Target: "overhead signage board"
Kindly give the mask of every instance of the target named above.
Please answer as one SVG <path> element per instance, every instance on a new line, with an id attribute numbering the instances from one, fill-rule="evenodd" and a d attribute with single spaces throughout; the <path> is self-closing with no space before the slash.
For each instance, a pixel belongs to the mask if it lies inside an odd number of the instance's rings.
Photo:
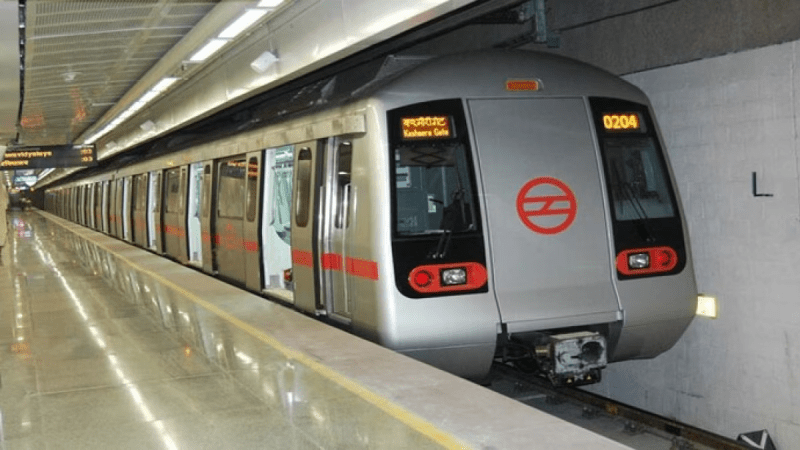
<path id="1" fill-rule="evenodd" d="M 9 148 L 6 152 L 3 160 L 0 164 L 0 170 L 39 169 L 54 168 L 87 167 L 97 165 L 95 145 L 79 146 L 65 145 L 67 146 L 49 146 Z"/>
<path id="2" fill-rule="evenodd" d="M 24 175 L 20 176 L 14 176 L 14 186 L 31 186 L 35 185 L 38 180 L 38 176 L 34 175 Z"/>

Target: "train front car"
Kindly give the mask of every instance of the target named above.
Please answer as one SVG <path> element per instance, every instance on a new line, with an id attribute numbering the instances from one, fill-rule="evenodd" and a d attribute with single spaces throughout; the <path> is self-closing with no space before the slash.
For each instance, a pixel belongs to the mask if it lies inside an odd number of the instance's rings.
<path id="1" fill-rule="evenodd" d="M 384 344 L 450 371 L 477 379 L 487 372 L 493 357 L 541 372 L 557 384 L 595 383 L 607 362 L 653 357 L 670 348 L 686 329 L 696 310 L 696 288 L 680 203 L 646 95 L 628 83 L 599 69 L 559 57 L 529 52 L 486 52 L 465 56 L 453 56 L 425 64 L 390 84 L 381 98 L 387 109 L 391 187 L 392 260 L 396 286 L 385 314 L 393 319 Z M 496 345 L 498 351 L 489 358 L 487 348 Z"/>

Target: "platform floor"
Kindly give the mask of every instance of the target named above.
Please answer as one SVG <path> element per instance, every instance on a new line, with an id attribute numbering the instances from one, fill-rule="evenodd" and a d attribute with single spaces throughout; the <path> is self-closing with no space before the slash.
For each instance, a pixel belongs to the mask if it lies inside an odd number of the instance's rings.
<path id="1" fill-rule="evenodd" d="M 3 250 L 0 277 L 0 449 L 270 449 L 585 448 L 625 448 L 553 418 L 529 413 L 519 404 L 491 393 L 454 377 L 368 343 L 351 343 L 355 338 L 338 330 L 319 331 L 317 322 L 252 295 L 258 307 L 239 299 L 220 300 L 217 306 L 172 301 L 148 306 L 125 295 L 80 254 L 74 232 L 33 211 L 10 213 L 10 242 Z M 247 324 L 260 322 L 279 335 L 309 326 L 317 332 L 303 341 L 310 352 L 297 353 Z M 206 277 L 171 262 L 146 263 L 165 278 L 176 279 L 172 272 Z M 161 258 L 96 233 L 127 253 L 129 259 Z M 333 358 L 319 356 L 333 348 L 342 352 Z M 275 319 L 285 311 L 298 317 Z M 220 293 L 207 288 L 209 299 Z M 350 377 L 347 372 L 360 373 L 361 379 Z M 332 370 L 331 360 L 341 366 Z M 359 359 L 361 354 L 375 364 Z"/>

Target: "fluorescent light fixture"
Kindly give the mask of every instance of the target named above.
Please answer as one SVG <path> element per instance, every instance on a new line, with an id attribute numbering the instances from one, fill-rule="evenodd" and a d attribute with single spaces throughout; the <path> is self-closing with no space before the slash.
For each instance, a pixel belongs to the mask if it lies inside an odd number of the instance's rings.
<path id="1" fill-rule="evenodd" d="M 50 168 L 43 170 L 38 176 L 39 181 L 54 171 L 56 169 Z"/>
<path id="2" fill-rule="evenodd" d="M 204 61 L 213 54 L 215 53 L 229 41 L 222 39 L 212 39 L 205 45 L 193 55 L 190 57 L 190 61 L 195 62 L 199 62 Z"/>
<path id="3" fill-rule="evenodd" d="M 251 62 L 250 67 L 256 72 L 262 74 L 266 72 L 279 58 L 271 51 L 266 51 L 257 58 Z"/>
<path id="4" fill-rule="evenodd" d="M 698 297 L 698 304 L 697 308 L 696 315 L 706 317 L 713 318 L 717 318 L 718 314 L 718 308 L 717 299 L 712 296 L 704 294 L 700 294 Z"/>
<path id="5" fill-rule="evenodd" d="M 218 37 L 222 39 L 231 39 L 237 36 L 252 25 L 267 13 L 267 11 L 262 9 L 249 9 L 236 20 L 221 32 Z"/>
<path id="6" fill-rule="evenodd" d="M 284 2 L 284 0 L 262 0 L 257 6 L 257 7 L 262 8 L 274 8 L 278 6 Z"/>
<path id="7" fill-rule="evenodd" d="M 152 120 L 148 120 L 143 123 L 140 126 L 141 129 L 146 132 L 150 132 L 154 130 L 155 128 L 155 124 Z"/>
<path id="8" fill-rule="evenodd" d="M 159 81 L 151 90 L 159 93 L 163 92 L 167 89 L 179 79 L 176 77 L 165 77 Z"/>

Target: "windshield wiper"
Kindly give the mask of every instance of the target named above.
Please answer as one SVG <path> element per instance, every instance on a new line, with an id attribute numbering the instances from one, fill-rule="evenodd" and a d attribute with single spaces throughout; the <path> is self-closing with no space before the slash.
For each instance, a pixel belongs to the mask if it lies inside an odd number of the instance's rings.
<path id="1" fill-rule="evenodd" d="M 631 184 L 626 181 L 622 181 L 617 164 L 612 166 L 616 182 L 613 186 L 615 192 L 619 194 L 630 203 L 633 211 L 637 218 L 637 223 L 639 226 L 639 234 L 647 243 L 651 243 L 655 242 L 654 234 L 650 225 L 650 220 L 643 205 L 641 203 L 635 193 Z M 620 215 L 623 212 L 622 207 L 620 207 Z"/>
<path id="2" fill-rule="evenodd" d="M 466 212 L 465 193 L 463 188 L 459 187 L 453 193 L 452 203 L 443 209 L 443 213 L 441 225 L 442 233 L 433 252 L 429 253 L 429 257 L 433 259 L 441 259 L 445 257 L 449 249 L 453 232 L 456 231 L 456 227 L 460 224 L 462 228 L 466 222 Z"/>

